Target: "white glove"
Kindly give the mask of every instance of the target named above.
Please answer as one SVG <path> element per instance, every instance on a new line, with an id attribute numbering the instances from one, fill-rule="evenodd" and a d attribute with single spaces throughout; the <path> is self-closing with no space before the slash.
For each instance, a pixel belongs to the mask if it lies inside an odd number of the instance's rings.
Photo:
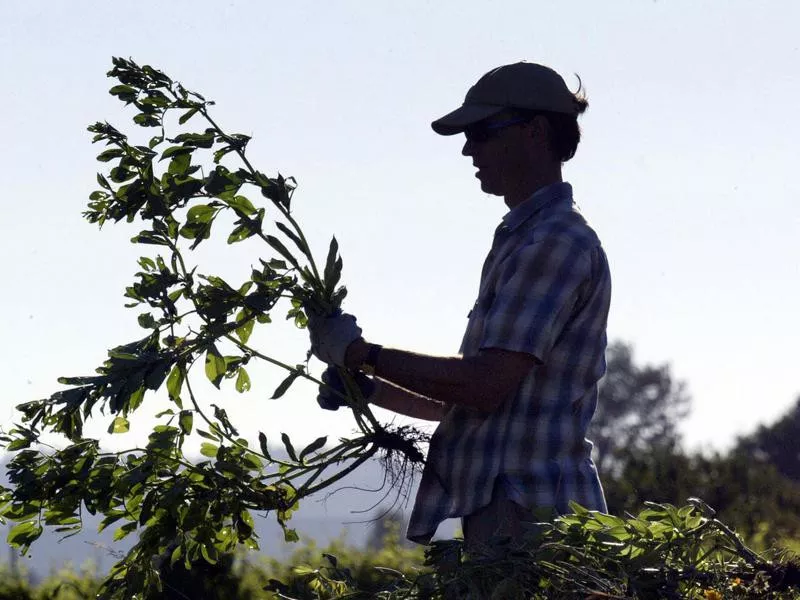
<path id="1" fill-rule="evenodd" d="M 346 386 L 339 372 L 339 368 L 330 365 L 323 374 L 321 378 L 323 384 L 319 388 L 317 401 L 321 408 L 334 411 L 347 404 L 343 397 L 348 395 Z M 363 399 L 369 402 L 372 398 L 376 391 L 376 384 L 374 380 L 360 371 L 351 371 L 350 374 L 358 388 Z"/>
<path id="2" fill-rule="evenodd" d="M 356 318 L 352 315 L 345 313 L 338 313 L 325 317 L 314 314 L 313 311 L 307 311 L 308 325 L 311 342 L 311 351 L 320 361 L 338 366 L 344 366 L 346 351 L 350 344 L 361 337 L 362 331 L 356 323 Z"/>

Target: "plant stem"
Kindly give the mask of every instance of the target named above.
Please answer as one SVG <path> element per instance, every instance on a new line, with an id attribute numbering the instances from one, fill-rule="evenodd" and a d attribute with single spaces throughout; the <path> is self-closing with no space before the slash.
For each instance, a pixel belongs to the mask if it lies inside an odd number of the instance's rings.
<path id="1" fill-rule="evenodd" d="M 290 223 L 305 247 L 301 249 L 309 261 L 310 266 L 317 282 L 322 282 L 319 273 L 308 243 L 301 228 L 285 207 L 276 202 L 272 203 L 277 207 L 285 219 Z M 219 126 L 209 114 L 204 105 L 199 108 L 199 111 L 219 134 L 228 140 L 232 140 Z M 257 172 L 251 164 L 244 151 L 239 145 L 234 142 L 235 151 L 245 165 L 252 176 L 255 177 Z M 259 236 L 266 240 L 263 231 L 259 231 Z"/>
<path id="2" fill-rule="evenodd" d="M 185 383 L 195 410 L 208 425 L 212 430 L 216 432 L 233 445 L 251 454 L 283 466 L 293 466 L 292 463 L 288 463 L 269 457 L 246 446 L 235 439 L 226 432 L 222 431 L 219 427 L 208 418 L 200 407 L 192 390 L 188 375 L 189 368 L 186 368 Z"/>
<path id="3" fill-rule="evenodd" d="M 305 495 L 311 495 L 317 491 L 325 488 L 338 481 L 353 471 L 373 456 L 377 451 L 377 446 L 373 446 L 367 450 L 357 459 L 350 465 L 335 475 L 310 488 L 305 491 Z"/>

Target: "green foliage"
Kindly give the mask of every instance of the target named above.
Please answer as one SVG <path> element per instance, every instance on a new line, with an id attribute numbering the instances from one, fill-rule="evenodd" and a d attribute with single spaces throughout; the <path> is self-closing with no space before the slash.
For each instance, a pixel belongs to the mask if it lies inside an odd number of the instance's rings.
<path id="1" fill-rule="evenodd" d="M 7 565 L 0 564 L 0 600 L 90 600 L 95 598 L 100 584 L 100 580 L 91 566 L 85 567 L 76 572 L 65 568 L 55 573 L 36 585 L 31 584 L 25 571 L 17 572 Z"/>
<path id="2" fill-rule="evenodd" d="M 277 309 L 303 329 L 308 309 L 324 315 L 339 307 L 347 292 L 340 284 L 343 263 L 333 238 L 323 270 L 318 268 L 302 230 L 290 212 L 297 182 L 280 174 L 270 177 L 253 167 L 245 153 L 250 136 L 224 131 L 208 113 L 212 103 L 151 66 L 116 57 L 109 75 L 117 81 L 109 93 L 136 111 L 132 121 L 152 134 L 147 144 L 138 143 L 109 123 L 98 122 L 89 127 L 94 142 L 105 145 L 98 157 L 103 166 L 84 215 L 91 224 L 135 223 L 142 229 L 130 240 L 144 248 L 134 280 L 126 289 L 127 306 L 141 310 L 137 319 L 145 336 L 109 350 L 107 360 L 90 376 L 60 378 L 66 388 L 47 398 L 18 405 L 20 419 L 0 439 L 14 456 L 8 465 L 9 490 L 0 489 L 0 519 L 14 520 L 7 542 L 24 552 L 49 526 L 66 535 L 81 529 L 84 512 L 103 515 L 100 527 L 116 526 L 115 540 L 137 533 L 138 543 L 112 569 L 100 588 L 100 597 L 130 599 L 164 594 L 164 574 L 179 565 L 188 570 L 216 564 L 238 548 L 258 549 L 252 514 L 274 514 L 288 542 L 298 538 L 287 522 L 302 499 L 338 481 L 375 455 L 417 467 L 422 459 L 416 444 L 426 437 L 408 428 L 389 430 L 377 421 L 361 396 L 345 396 L 360 434 L 327 447 L 322 439 L 296 452 L 288 434 L 281 435 L 290 457 L 283 461 L 270 456 L 266 436 L 260 432 L 258 446 L 242 437 L 223 406 L 204 401 L 194 393 L 195 368 L 218 389 L 235 388 L 238 393 L 250 392 L 252 385 L 246 366 L 259 360 L 286 370 L 288 375 L 271 396 L 279 399 L 299 377 L 316 381 L 302 364 L 290 365 L 250 345 L 252 329 L 270 324 Z M 264 254 L 246 280 L 234 283 L 189 264 L 188 254 L 223 228 L 219 234 L 231 245 L 250 238 L 263 242 Z M 162 412 L 146 443 L 120 452 L 106 452 L 82 431 L 88 418 L 107 418 L 109 434 L 125 434 L 136 412 L 162 388 L 175 406 Z M 194 435 L 204 439 L 200 463 L 184 457 L 183 444 Z M 41 441 L 43 435 L 65 441 L 62 447 L 45 446 Z M 185 126 L 203 119 L 203 127 L 188 131 Z M 265 198 L 268 205 L 259 208 L 252 198 Z"/>
<path id="3" fill-rule="evenodd" d="M 591 512 L 573 504 L 574 514 L 558 518 L 554 523 L 538 523 L 524 540 L 498 540 L 487 555 L 465 556 L 460 540 L 434 542 L 426 553 L 426 569 L 409 569 L 398 559 L 391 569 L 378 569 L 380 576 L 368 578 L 354 567 L 366 563 L 373 567 L 381 564 L 362 555 L 352 556 L 326 552 L 321 560 L 311 561 L 307 555 L 295 555 L 290 563 L 297 565 L 291 572 L 283 571 L 283 577 L 271 582 L 270 588 L 279 591 L 283 598 L 311 599 L 326 598 L 440 599 L 459 598 L 492 599 L 526 598 L 545 599 L 604 598 L 636 599 L 777 598 L 800 598 L 800 567 L 783 556 L 762 556 L 750 550 L 732 530 L 715 518 L 713 510 L 698 499 L 680 509 L 672 505 L 651 503 L 635 516 L 623 518 Z"/>
<path id="4" fill-rule="evenodd" d="M 785 554 L 756 554 L 700 500 L 694 499 L 684 507 L 651 503 L 636 515 L 623 518 L 591 512 L 573 505 L 575 513 L 533 526 L 524 540 L 497 539 L 488 555 L 465 556 L 460 540 L 436 541 L 423 553 L 422 547 L 403 547 L 398 521 L 388 519 L 379 544 L 363 551 L 349 546 L 340 539 L 320 549 L 313 541 L 297 548 L 287 560 L 225 557 L 213 565 L 203 561 L 187 569 L 179 562 L 162 570 L 163 599 L 203 598 L 207 600 L 264 598 L 306 600 L 334 599 L 437 600 L 464 598 L 506 600 L 516 598 L 549 600 L 618 598 L 627 600 L 676 599 L 716 600 L 722 598 L 796 600 L 800 597 L 800 565 Z M 93 597 L 101 582 L 89 571 L 79 575 L 62 572 L 36 588 L 12 577 L 0 577 L 0 598 L 42 599 L 53 598 L 68 600 Z M 4 595 L 4 585 L 19 595 Z"/>
<path id="5" fill-rule="evenodd" d="M 715 507 L 723 520 L 731 525 L 751 544 L 760 550 L 773 546 L 785 546 L 789 540 L 800 540 L 800 484 L 782 476 L 773 465 L 738 451 L 725 455 L 684 454 L 673 450 L 656 449 L 651 452 L 629 456 L 620 472 L 605 479 L 604 485 L 610 513 L 619 514 L 640 510 L 645 498 L 677 504 L 690 495 L 698 495 Z"/>
<path id="6" fill-rule="evenodd" d="M 353 593 L 360 598 L 375 598 L 383 591 L 397 585 L 398 581 L 406 581 L 423 570 L 424 552 L 421 546 L 410 547 L 403 545 L 401 528 L 398 523 L 392 522 L 387 529 L 379 547 L 365 550 L 350 547 L 341 539 L 335 540 L 322 549 L 312 542 L 294 551 L 287 560 L 265 559 L 257 564 L 261 587 L 265 587 L 288 597 L 299 599 L 335 598 Z"/>
<path id="7" fill-rule="evenodd" d="M 592 427 L 591 439 L 598 441 L 598 459 L 606 468 L 601 470 L 609 509 L 612 514 L 637 513 L 646 500 L 679 504 L 692 495 L 702 497 L 717 509 L 721 518 L 759 550 L 773 546 L 797 548 L 800 532 L 800 483 L 792 478 L 797 455 L 791 448 L 798 438 L 793 432 L 798 422 L 796 406 L 774 424 L 760 427 L 756 433 L 739 440 L 735 448 L 726 453 L 682 452 L 676 426 L 688 409 L 688 399 L 683 392 L 684 384 L 674 381 L 667 365 L 642 367 L 634 364 L 631 346 L 617 342 L 608 348 L 608 372 L 603 382 L 597 418 Z"/>
<path id="8" fill-rule="evenodd" d="M 761 426 L 752 434 L 741 438 L 736 445 L 736 452 L 756 458 L 759 462 L 766 462 L 772 465 L 784 476 L 800 484 L 800 462 L 798 458 L 800 454 L 800 397 L 786 414 L 774 423 L 768 426 Z"/>

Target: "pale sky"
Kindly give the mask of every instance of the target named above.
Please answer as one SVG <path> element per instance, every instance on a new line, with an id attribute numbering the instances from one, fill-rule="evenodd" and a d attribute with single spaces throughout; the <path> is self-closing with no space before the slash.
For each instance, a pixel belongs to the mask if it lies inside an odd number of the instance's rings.
<path id="1" fill-rule="evenodd" d="M 337 235 L 345 263 L 343 281 L 351 291 L 344 308 L 355 314 L 370 341 L 432 354 L 456 353 L 494 228 L 506 210 L 501 198 L 482 194 L 469 159 L 460 156 L 462 139 L 435 136 L 429 122 L 458 106 L 470 85 L 489 68 L 523 59 L 553 66 L 573 87 L 580 75 L 591 106 L 582 119 L 584 140 L 564 172 L 586 217 L 599 233 L 610 259 L 614 288 L 608 336 L 633 343 L 638 362 L 670 363 L 676 376 L 688 382 L 694 410 L 683 430 L 689 447 L 724 448 L 740 435 L 783 414 L 800 393 L 798 298 L 800 294 L 800 187 L 797 176 L 800 84 L 800 3 L 684 0 L 585 2 L 244 2 L 54 2 L 5 0 L 0 7 L 0 45 L 3 189 L 0 248 L 3 258 L 2 301 L 3 377 L 0 416 L 6 429 L 15 417 L 13 405 L 52 394 L 58 376 L 90 374 L 104 359 L 106 349 L 144 336 L 122 295 L 145 248 L 126 241 L 139 229 L 122 224 L 98 230 L 80 217 L 100 166 L 85 126 L 104 119 L 126 132 L 135 131 L 128 112 L 107 93 L 112 54 L 152 64 L 218 103 L 213 114 L 228 131 L 251 134 L 250 159 L 261 171 L 296 176 L 300 185 L 294 198 L 295 213 L 322 261 L 331 235 Z M 346 435 L 354 425 L 345 410 L 334 414 L 317 409 L 314 386 L 300 383 L 280 401 L 267 400 L 283 375 L 251 368 L 254 390 L 240 397 L 229 385 L 222 395 L 203 387 L 205 401 L 220 403 L 253 440 L 259 428 L 275 439 L 281 430 L 300 438 Z M 268 248 L 256 245 L 227 247 L 223 242 L 196 254 L 200 270 L 239 283 Z M 306 333 L 275 323 L 254 336 L 263 351 L 289 363 L 302 362 L 307 346 Z M 165 407 L 158 399 L 142 409 L 143 423 L 114 443 L 124 447 L 153 424 L 144 417 Z"/>

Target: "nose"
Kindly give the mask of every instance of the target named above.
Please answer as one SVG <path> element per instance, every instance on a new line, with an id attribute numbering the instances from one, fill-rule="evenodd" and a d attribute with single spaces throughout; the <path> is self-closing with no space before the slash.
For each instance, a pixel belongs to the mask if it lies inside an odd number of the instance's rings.
<path id="1" fill-rule="evenodd" d="M 466 140 L 462 148 L 462 155 L 465 156 L 473 156 L 474 150 L 474 145 L 470 140 Z"/>

